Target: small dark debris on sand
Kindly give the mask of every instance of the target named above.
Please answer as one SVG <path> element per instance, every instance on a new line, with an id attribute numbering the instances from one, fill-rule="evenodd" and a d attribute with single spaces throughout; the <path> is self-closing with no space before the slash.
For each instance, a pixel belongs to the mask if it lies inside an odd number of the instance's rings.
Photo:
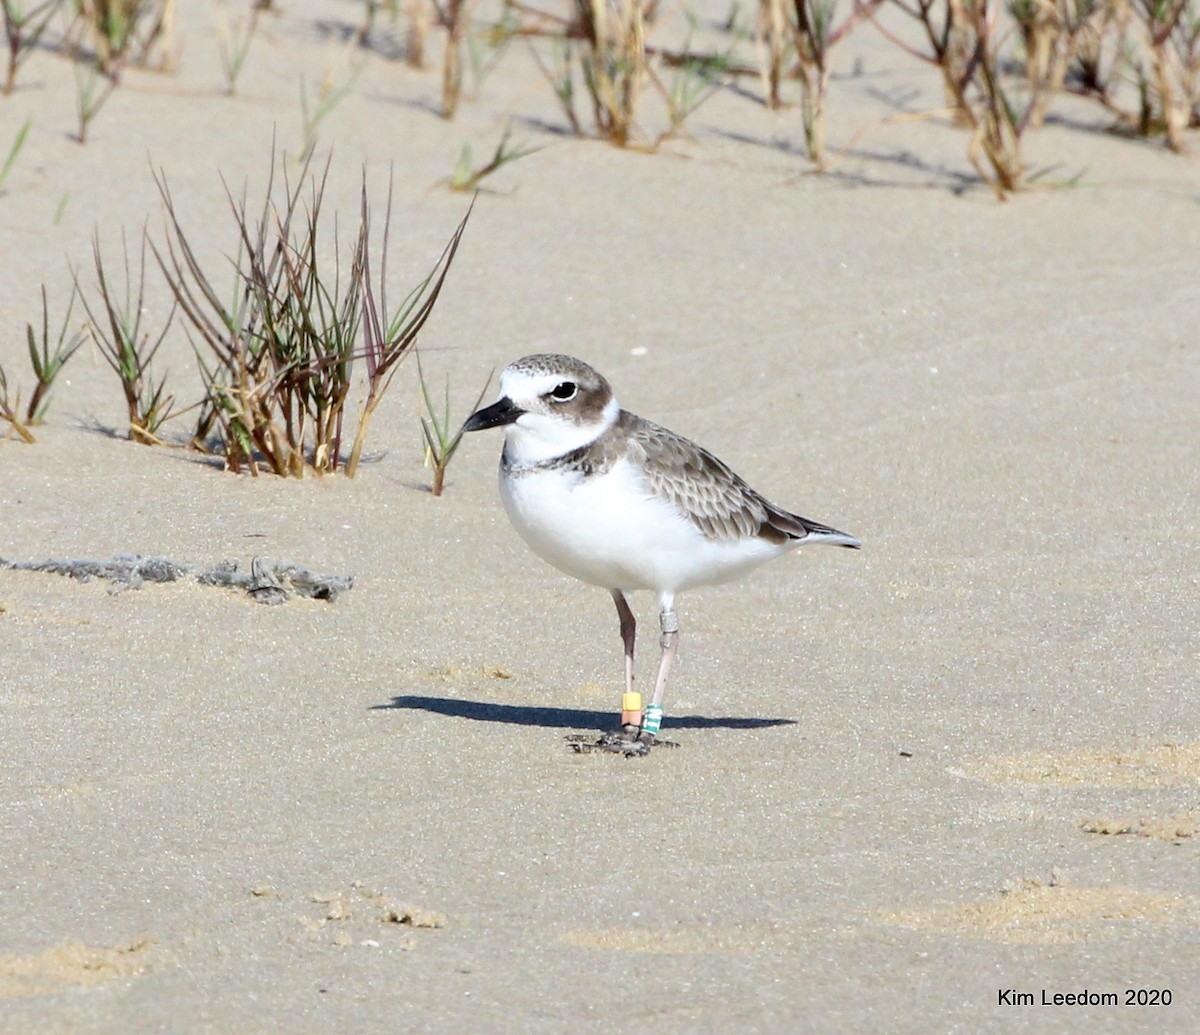
<path id="1" fill-rule="evenodd" d="M 564 737 L 570 747 L 576 754 L 587 754 L 595 752 L 602 752 L 622 755 L 627 758 L 646 756 L 652 747 L 676 748 L 680 746 L 678 742 L 662 739 L 656 737 L 648 742 L 630 738 L 622 733 L 614 731 L 598 736 L 587 734 L 571 734 Z"/>
<path id="2" fill-rule="evenodd" d="M 0 569 L 50 572 L 86 582 L 98 577 L 113 583 L 115 592 L 141 588 L 146 582 L 161 583 L 192 579 L 201 584 L 245 591 L 259 603 L 280 604 L 295 596 L 335 602 L 339 594 L 352 588 L 354 577 L 321 574 L 304 567 L 286 562 L 270 563 L 258 558 L 253 559 L 250 573 L 239 572 L 236 563 L 226 561 L 209 568 L 198 568 L 161 558 L 121 553 L 106 561 L 81 559 L 49 560 L 38 562 L 10 561 L 0 557 Z"/>

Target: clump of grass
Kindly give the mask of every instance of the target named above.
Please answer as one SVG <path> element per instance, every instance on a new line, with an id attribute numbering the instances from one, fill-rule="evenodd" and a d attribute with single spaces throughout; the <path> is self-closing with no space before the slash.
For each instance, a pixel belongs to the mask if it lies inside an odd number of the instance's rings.
<path id="1" fill-rule="evenodd" d="M 1006 77 L 1006 69 L 1020 65 L 1015 50 L 1017 36 L 997 24 L 994 10 L 986 0 L 961 0 L 940 6 L 935 0 L 889 0 L 892 4 L 918 22 L 926 39 L 926 50 L 913 47 L 876 22 L 883 34 L 907 52 L 940 69 L 946 94 L 957 120 L 971 132 L 967 155 L 981 178 L 990 185 L 1000 200 L 1028 186 L 1031 178 L 1022 158 L 1022 136 L 1040 115 L 1062 77 L 1057 73 L 1071 62 L 1095 5 L 1092 0 L 1062 5 L 1063 19 L 1057 23 L 1057 56 L 1052 64 L 1030 66 L 1036 74 L 1026 82 L 1023 95 Z"/>
<path id="2" fill-rule="evenodd" d="M 1140 101 L 1137 128 L 1142 134 L 1163 133 L 1169 148 L 1179 154 L 1185 151 L 1184 131 L 1190 126 L 1200 126 L 1200 4 L 1195 0 L 1130 0 L 1130 8 L 1141 32 L 1148 58 L 1134 61 Z"/>
<path id="3" fill-rule="evenodd" d="M 158 179 L 169 221 L 165 247 L 154 251 L 189 328 L 206 386 L 207 397 L 195 438 L 203 446 L 214 431 L 227 469 L 258 474 L 261 468 L 282 476 L 334 472 L 342 465 L 347 403 L 356 359 L 364 359 L 367 391 L 344 470 L 349 477 L 357 471 L 370 420 L 402 359 L 415 342 L 436 301 L 465 224 L 465 218 L 432 273 L 408 295 L 397 312 L 387 308 L 385 280 L 391 209 L 390 191 L 382 238 L 378 290 L 371 279 L 371 214 L 364 176 L 359 227 L 345 267 L 335 229 L 332 265 L 326 255 L 325 222 L 321 213 L 330 164 L 316 177 L 306 161 L 294 186 L 285 169 L 282 195 L 277 197 L 274 160 L 258 215 L 227 191 L 239 242 L 234 264 L 233 300 L 227 303 L 194 253 L 164 180 Z M 355 343 L 362 334 L 361 352 Z"/>
<path id="4" fill-rule="evenodd" d="M 540 146 L 509 145 L 512 125 L 510 120 L 491 158 L 483 164 L 477 167 L 473 166 L 473 153 L 470 143 L 464 144 L 454 171 L 449 182 L 450 189 L 461 192 L 473 192 L 479 189 L 484 180 L 507 165 L 542 149 Z"/>
<path id="5" fill-rule="evenodd" d="M 66 314 L 56 336 L 52 337 L 50 331 L 49 310 L 46 289 L 42 287 L 42 315 L 40 331 L 31 323 L 26 324 L 26 333 L 30 362 L 36 378 L 36 383 L 25 412 L 25 422 L 32 427 L 41 424 L 49 404 L 49 393 L 57 377 L 82 344 L 85 336 L 82 331 L 69 329 L 78 291 L 77 285 L 73 286 Z"/>
<path id="6" fill-rule="evenodd" d="M 725 60 L 720 57 L 688 57 L 676 66 L 676 71 L 668 88 L 663 88 L 657 75 L 654 80 L 659 85 L 667 106 L 669 127 L 660 137 L 660 141 L 680 132 L 688 118 L 720 89 L 725 75 Z"/>
<path id="7" fill-rule="evenodd" d="M 972 131 L 967 154 L 982 179 L 991 185 L 999 198 L 1025 186 L 1025 171 L 1020 152 L 1020 137 L 1023 127 L 1002 86 L 1000 53 L 995 23 L 985 0 L 937 5 L 934 0 L 891 0 L 899 9 L 919 22 L 928 43 L 928 50 L 918 50 L 886 32 L 900 47 L 939 69 L 954 117 Z M 990 171 L 979 158 L 985 152 Z"/>
<path id="8" fill-rule="evenodd" d="M 231 20 L 227 9 L 226 0 L 218 0 L 215 13 L 219 54 L 226 86 L 226 92 L 230 97 L 236 94 L 237 84 L 258 26 L 259 8 L 251 8 L 245 16 Z"/>
<path id="9" fill-rule="evenodd" d="M 1119 111 L 1113 96 L 1123 55 L 1128 49 L 1126 41 L 1126 29 L 1129 18 L 1127 9 L 1119 9 L 1116 4 L 1104 3 L 1081 32 L 1074 57 L 1068 67 L 1063 86 L 1067 90 L 1095 100 L 1112 112 Z"/>
<path id="10" fill-rule="evenodd" d="M 158 433 L 164 424 L 175 415 L 173 396 L 167 393 L 165 376 L 156 380 L 149 369 L 172 323 L 176 308 L 173 304 L 167 318 L 156 337 L 143 330 L 144 300 L 147 237 L 143 232 L 136 281 L 132 273 L 128 244 L 123 235 L 124 285 L 120 291 L 107 274 L 98 237 L 93 237 L 93 259 L 102 309 L 97 315 L 84 293 L 80 293 L 88 319 L 88 333 L 106 362 L 119 379 L 127 410 L 129 439 L 147 445 L 162 443 Z"/>
<path id="11" fill-rule="evenodd" d="M 158 181 L 168 213 L 168 236 L 165 251 L 154 251 L 189 328 L 200 364 L 208 401 L 197 437 L 202 437 L 204 422 L 219 429 L 221 451 L 230 470 L 258 473 L 260 465 L 277 474 L 301 476 L 307 466 L 319 472 L 335 469 L 340 452 L 341 413 L 349 389 L 353 342 L 358 330 L 361 242 L 354 250 L 350 277 L 344 277 L 336 246 L 332 271 L 318 260 L 324 245 L 321 211 L 328 172 L 313 181 L 306 211 L 301 203 L 309 166 L 307 161 L 294 188 L 285 170 L 283 198 L 276 203 L 274 162 L 258 218 L 250 214 L 245 196 L 238 201 L 227 191 L 238 234 L 233 301 L 225 304 L 196 258 L 164 181 Z"/>
<path id="12" fill-rule="evenodd" d="M 122 69 L 128 64 L 148 64 L 151 52 L 156 46 L 164 49 L 160 67 L 166 68 L 172 60 L 170 49 L 175 17 L 175 0 L 75 0 L 78 17 L 85 26 L 91 39 L 97 65 L 102 72 L 115 82 L 119 80 Z"/>
<path id="13" fill-rule="evenodd" d="M 683 50 L 674 51 L 647 45 L 647 25 L 652 25 L 658 9 L 656 0 L 574 0 L 572 17 L 563 17 L 518 3 L 513 6 L 528 17 L 519 23 L 507 18 L 492 29 L 498 46 L 514 38 L 546 38 L 556 53 L 552 63 L 530 42 L 530 50 L 575 135 L 584 135 L 584 128 L 575 106 L 582 92 L 590 104 L 596 135 L 618 146 L 651 150 L 681 130 L 686 119 L 730 77 L 754 72 L 731 61 L 732 48 L 722 53 L 694 53 L 690 48 L 691 34 L 698 23 L 693 15 L 685 13 L 690 28 Z M 655 136 L 649 136 L 639 127 L 639 115 L 647 84 L 657 92 L 665 105 L 669 128 Z M 653 67 L 651 59 L 673 70 L 668 80 Z M 577 89 L 577 79 L 582 81 L 583 91 Z"/>
<path id="14" fill-rule="evenodd" d="M 584 51 L 581 60 L 584 81 L 592 106 L 596 127 L 600 136 L 621 147 L 630 144 L 635 134 L 636 118 L 647 67 L 643 8 L 640 0 L 575 0 L 583 35 Z"/>
<path id="15" fill-rule="evenodd" d="M 793 26 L 801 89 L 801 112 L 806 148 L 810 160 L 820 169 L 825 166 L 826 100 L 830 76 L 830 56 L 835 47 L 863 20 L 869 18 L 883 0 L 856 0 L 850 13 L 842 21 L 837 22 L 837 0 L 794 0 L 795 19 Z"/>
<path id="16" fill-rule="evenodd" d="M 435 406 L 417 354 L 417 362 L 420 387 L 427 416 L 422 416 L 421 423 L 426 446 L 425 463 L 433 469 L 432 496 L 440 497 L 444 488 L 445 473 L 464 435 L 460 422 L 456 431 L 451 420 L 450 382 L 448 374 L 446 379 L 443 406 L 440 412 Z M 492 381 L 494 374 L 494 369 L 477 396 L 473 406 L 468 409 L 468 415 L 478 408 Z"/>
<path id="17" fill-rule="evenodd" d="M 22 408 L 19 391 L 11 394 L 6 372 L 0 365 L 0 420 L 6 421 L 23 441 L 33 444 L 36 440 L 30 429 L 41 424 L 49 404 L 49 393 L 59 373 L 80 347 L 84 337 L 82 332 L 69 330 L 74 304 L 78 291 L 77 286 L 73 289 L 67 312 L 57 336 L 51 337 L 47 295 L 44 285 L 42 291 L 42 316 L 40 333 L 31 322 L 26 324 L 26 333 L 30 360 L 36 382 L 27 404 Z"/>
<path id="18" fill-rule="evenodd" d="M 7 46 L 7 67 L 3 89 L 4 96 L 13 93 L 18 70 L 36 46 L 52 18 L 62 4 L 62 0 L 43 0 L 26 10 L 23 0 L 0 0 L 0 8 L 3 14 L 5 35 Z"/>
<path id="19" fill-rule="evenodd" d="M 1063 89 L 1072 69 L 1089 69 L 1099 78 L 1106 36 L 1114 36 L 1113 43 L 1119 51 L 1126 51 L 1124 27 L 1130 16 L 1122 0 L 1009 0 L 1007 9 L 1014 21 L 1020 37 L 1020 55 L 1030 103 L 1028 125 L 1035 128 L 1042 125 L 1051 102 Z"/>
<path id="20" fill-rule="evenodd" d="M 1144 136 L 1163 135 L 1169 148 L 1180 153 L 1185 149 L 1185 129 L 1200 126 L 1200 4 L 1195 0 L 1085 0 L 1080 0 L 1079 9 L 1088 14 L 1067 67 L 1063 88 L 1098 102 L 1115 118 L 1118 130 Z M 1014 0 L 1023 33 L 1028 19 L 1024 14 L 1035 0 Z M 1137 105 L 1131 107 L 1126 98 L 1132 91 Z"/>
<path id="21" fill-rule="evenodd" d="M 27 118 L 17 132 L 11 145 L 8 154 L 0 168 L 0 193 L 3 193 L 5 184 L 18 157 L 25 144 L 32 125 L 32 119 Z"/>

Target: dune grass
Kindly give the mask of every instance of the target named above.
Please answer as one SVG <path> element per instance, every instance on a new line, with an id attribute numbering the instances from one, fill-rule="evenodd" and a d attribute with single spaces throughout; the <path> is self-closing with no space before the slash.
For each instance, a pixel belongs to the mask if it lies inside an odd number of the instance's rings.
<path id="1" fill-rule="evenodd" d="M 371 278 L 369 240 L 370 212 L 365 185 L 362 194 L 361 221 L 364 242 L 362 256 L 364 306 L 363 311 L 363 354 L 367 379 L 367 396 L 360 413 L 357 431 L 346 468 L 346 476 L 353 477 L 357 470 L 370 420 L 391 382 L 398 364 L 416 347 L 419 334 L 432 313 L 458 248 L 473 207 L 473 202 L 429 274 L 414 287 L 395 310 L 388 308 L 386 297 L 386 269 L 391 217 L 392 197 L 390 186 L 382 238 L 380 268 L 377 292 Z"/>
<path id="2" fill-rule="evenodd" d="M 982 181 L 988 184 L 1000 200 L 1031 185 L 1032 177 L 1021 153 L 1025 131 L 1041 122 L 1050 98 L 1061 86 L 1081 39 L 1102 0 L 1013 0 L 1012 8 L 1025 18 L 1027 34 L 1018 33 L 1021 22 L 1006 24 L 998 20 L 995 0 L 963 0 L 948 4 L 927 0 L 887 0 L 919 24 L 925 46 L 912 46 L 887 30 L 883 33 L 902 49 L 939 70 L 950 110 L 958 123 L 969 131 L 967 155 Z M 1056 17 L 1038 22 L 1029 6 L 1041 2 L 1040 14 L 1052 13 Z M 1025 76 L 1012 76 L 1009 70 L 1022 67 L 1023 56 Z"/>
<path id="3" fill-rule="evenodd" d="M 352 49 L 347 48 L 327 62 L 321 81 L 311 93 L 304 76 L 300 76 L 300 100 L 302 131 L 302 142 L 296 153 L 297 161 L 305 162 L 311 157 L 316 147 L 318 128 L 349 95 L 363 70 L 364 64 L 354 58 Z"/>
<path id="4" fill-rule="evenodd" d="M 444 0 L 442 19 L 447 31 L 443 58 L 441 115 L 446 119 L 452 119 L 457 109 L 461 95 L 463 76 L 463 48 L 472 18 L 475 0 Z"/>
<path id="5" fill-rule="evenodd" d="M 11 391 L 6 370 L 0 364 L 0 419 L 7 423 L 20 439 L 28 444 L 36 444 L 36 439 L 21 416 L 19 394 L 15 396 L 11 395 Z"/>
<path id="6" fill-rule="evenodd" d="M 155 377 L 151 366 L 171 326 L 175 313 L 174 304 L 156 335 L 144 329 L 147 235 L 142 231 L 136 277 L 133 272 L 127 239 L 122 235 L 123 269 L 122 285 L 115 281 L 106 267 L 98 237 L 93 237 L 93 260 L 98 297 L 95 309 L 80 287 L 78 271 L 75 275 L 75 288 L 79 291 L 88 318 L 87 332 L 106 363 L 118 378 L 127 410 L 128 438 L 145 446 L 160 443 L 159 431 L 176 413 L 173 395 L 167 392 L 165 376 Z"/>
<path id="7" fill-rule="evenodd" d="M 7 372 L 0 365 L 0 420 L 4 420 L 23 441 L 31 444 L 36 441 L 31 429 L 42 423 L 50 402 L 49 395 L 58 376 L 86 339 L 84 333 L 80 328 L 72 328 L 71 321 L 79 288 L 73 287 L 65 316 L 56 334 L 51 333 L 48 298 L 44 284 L 41 289 L 42 315 L 39 324 L 26 323 L 26 336 L 29 360 L 34 376 L 34 386 L 26 403 L 22 407 L 19 390 L 10 389 Z"/>
<path id="8" fill-rule="evenodd" d="M 0 11 L 3 15 L 7 60 L 3 89 L 3 95 L 11 95 L 15 87 L 17 73 L 20 67 L 35 50 L 43 34 L 62 5 L 63 0 L 43 0 L 39 3 L 27 4 L 26 0 L 0 0 Z"/>
<path id="9" fill-rule="evenodd" d="M 837 0 L 793 0 L 794 19 L 789 23 L 795 38 L 794 46 L 801 89 L 801 120 L 808 157 L 818 169 L 824 168 L 826 158 L 826 101 L 831 75 L 831 57 L 834 49 L 861 22 L 869 18 L 884 0 L 856 0 L 848 14 L 839 21 Z"/>
<path id="10" fill-rule="evenodd" d="M 90 126 L 112 94 L 115 88 L 115 83 L 103 74 L 97 65 L 81 59 L 72 63 L 72 71 L 75 81 L 75 93 L 77 124 L 75 138 L 81 145 L 87 143 Z"/>
<path id="11" fill-rule="evenodd" d="M 474 165 L 472 148 L 469 143 L 463 144 L 458 161 L 448 183 L 452 190 L 468 193 L 473 193 L 481 188 L 485 180 L 506 166 L 522 158 L 542 150 L 540 146 L 510 145 L 512 126 L 511 119 L 507 124 L 501 137 L 490 159 L 478 166 Z"/>
<path id="12" fill-rule="evenodd" d="M 225 293 L 198 259 L 164 179 L 158 181 L 167 214 L 167 233 L 163 247 L 154 246 L 156 258 L 187 325 L 200 365 L 206 391 L 193 443 L 222 455 L 228 470 L 302 477 L 306 472 L 331 473 L 341 468 L 352 478 L 359 466 L 370 422 L 400 363 L 413 347 L 436 302 L 466 224 L 465 216 L 429 275 L 394 310 L 388 306 L 386 284 L 392 201 L 390 187 L 379 248 L 378 281 L 372 278 L 372 209 L 364 175 L 357 232 L 347 249 L 334 230 L 331 260 L 324 244 L 329 221 L 322 213 L 330 164 L 317 173 L 307 160 L 294 181 L 284 166 L 282 190 L 277 187 L 277 166 L 273 160 L 262 202 L 252 209 L 244 193 L 238 199 L 226 188 L 237 242 L 231 288 Z M 365 366 L 366 395 L 352 433 L 347 420 L 347 402 L 358 360 Z"/>
<path id="13" fill-rule="evenodd" d="M 1131 60 L 1140 99 L 1137 127 L 1142 134 L 1163 133 L 1171 150 L 1182 154 L 1186 149 L 1184 130 L 1200 125 L 1200 2 L 1196 0 L 1128 0 L 1141 41 L 1143 57 Z"/>
<path id="14" fill-rule="evenodd" d="M 225 82 L 225 91 L 231 97 L 236 95 L 238 83 L 259 25 L 259 10 L 253 7 L 239 17 L 231 17 L 226 0 L 217 0 L 214 12 L 218 43 L 218 50 Z"/>
<path id="15" fill-rule="evenodd" d="M 17 131 L 5 159 L 0 165 L 0 195 L 4 192 L 6 182 L 27 140 L 29 132 L 32 126 L 32 119 L 27 118 Z"/>
<path id="16" fill-rule="evenodd" d="M 589 97 L 598 134 L 618 146 L 627 146 L 634 136 L 639 105 L 646 77 L 645 18 L 641 0 L 576 0 L 585 46 L 581 61 L 584 83 Z"/>
<path id="17" fill-rule="evenodd" d="M 99 69 L 114 82 L 119 81 L 122 70 L 129 64 L 149 64 L 152 50 L 157 47 L 163 51 L 158 66 L 168 68 L 173 58 L 171 50 L 175 17 L 175 0 L 72 0 L 77 20 L 85 27 Z"/>
<path id="18" fill-rule="evenodd" d="M 239 200 L 226 188 L 237 239 L 233 284 L 227 293 L 218 290 L 214 278 L 200 265 L 164 179 L 158 181 L 169 221 L 165 244 L 153 250 L 192 337 L 207 394 L 194 442 L 208 449 L 207 431 L 214 427 L 220 431 L 216 447 L 230 470 L 258 473 L 261 467 L 280 475 L 303 475 L 306 466 L 320 472 L 335 469 L 340 451 L 341 413 L 350 385 L 350 367 L 358 324 L 361 267 L 354 265 L 345 277 L 337 251 L 331 271 L 318 264 L 323 243 L 321 213 L 328 169 L 310 181 L 308 161 L 294 186 L 285 173 L 282 197 L 276 197 L 276 166 L 273 160 L 264 199 L 254 215 L 244 194 Z M 307 208 L 301 204 L 306 183 L 310 191 Z"/>
<path id="19" fill-rule="evenodd" d="M 431 494 L 435 497 L 440 497 L 444 489 L 445 473 L 463 438 L 462 421 L 454 422 L 451 417 L 450 378 L 446 376 L 443 404 L 440 410 L 434 403 L 418 354 L 417 359 L 418 375 L 425 412 L 421 422 L 426 447 L 425 462 L 433 471 Z M 472 413 L 478 408 L 494 377 L 493 370 L 466 414 Z"/>
<path id="20" fill-rule="evenodd" d="M 56 335 L 51 335 L 48 300 L 45 285 L 41 288 L 42 318 L 39 326 L 27 322 L 26 334 L 30 363 L 35 376 L 35 385 L 25 412 L 25 423 L 32 426 L 41 424 L 49 403 L 49 394 L 55 381 L 69 360 L 74 356 L 85 340 L 84 330 L 70 327 L 78 292 L 77 286 L 73 286 L 65 315 Z"/>
<path id="21" fill-rule="evenodd" d="M 897 46 L 937 70 L 954 124 L 967 132 L 967 156 L 982 181 L 1003 199 L 1038 180 L 1024 159 L 1023 140 L 1041 125 L 1058 98 L 1068 91 L 1102 105 L 1123 133 L 1161 137 L 1171 151 L 1187 150 L 1187 132 L 1200 126 L 1200 0 L 755 0 L 756 31 L 735 2 L 724 21 L 704 21 L 683 1 L 670 7 L 653 0 L 507 0 L 483 13 L 478 0 L 363 0 L 348 7 L 339 35 L 349 43 L 315 84 L 301 72 L 299 159 L 312 155 L 319 133 L 376 55 L 400 57 L 419 69 L 440 43 L 442 57 L 439 112 L 452 119 L 464 101 L 464 68 L 473 69 L 476 94 L 514 40 L 524 41 L 543 72 L 571 132 L 650 151 L 684 132 L 684 124 L 700 105 L 738 80 L 735 93 L 776 109 L 797 108 L 796 130 L 816 171 L 828 169 L 828 97 L 836 82 L 834 54 L 851 32 L 871 25 Z M 70 56 L 76 79 L 77 139 L 86 143 L 91 125 L 129 65 L 149 66 L 153 50 L 169 68 L 174 46 L 175 0 L 2 0 L 8 54 L 5 90 L 10 93 L 22 62 L 37 48 Z M 256 0 L 234 18 L 218 0 L 218 42 L 226 91 L 234 94 L 263 11 L 277 18 L 306 18 L 301 9 Z M 465 154 L 451 182 L 467 190 L 515 156 L 502 148 L 491 163 L 477 168 Z M 684 19 L 690 27 L 682 50 L 652 44 L 661 24 Z M 62 38 L 48 40 L 47 28 L 57 11 L 66 17 Z M 884 11 L 907 16 L 914 31 L 900 31 Z M 707 42 L 695 50 L 691 30 L 700 26 Z M 899 125 L 919 112 L 873 124 Z M 390 19 L 386 39 L 378 26 L 383 15 Z M 742 83 L 760 79 L 759 95 Z M 851 142 L 873 127 L 855 127 Z"/>

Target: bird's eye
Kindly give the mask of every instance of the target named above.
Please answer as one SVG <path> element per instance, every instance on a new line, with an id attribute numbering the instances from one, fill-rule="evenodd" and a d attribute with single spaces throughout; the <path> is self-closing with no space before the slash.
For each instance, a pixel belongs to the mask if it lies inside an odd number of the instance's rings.
<path id="1" fill-rule="evenodd" d="M 562 402 L 568 401 L 574 398 L 577 392 L 577 385 L 573 382 L 566 381 L 557 385 L 549 394 L 555 401 Z"/>

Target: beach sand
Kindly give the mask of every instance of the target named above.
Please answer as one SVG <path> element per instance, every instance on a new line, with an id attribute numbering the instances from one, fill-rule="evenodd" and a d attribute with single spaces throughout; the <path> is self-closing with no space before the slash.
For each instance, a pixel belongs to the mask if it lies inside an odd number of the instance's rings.
<path id="1" fill-rule="evenodd" d="M 0 558 L 22 561 L 138 553 L 193 565 L 285 559 L 356 580 L 335 603 L 298 599 L 276 607 L 189 581 L 125 591 L 31 571 L 0 571 L 0 916 L 0 1029 L 6 1033 L 615 1032 L 1193 1032 L 1200 1029 L 1199 462 L 1200 165 L 1151 143 L 1112 137 L 1093 108 L 1072 107 L 1029 140 L 1029 160 L 1082 180 L 999 203 L 973 177 L 962 132 L 940 118 L 882 124 L 897 96 L 914 112 L 940 106 L 937 79 L 866 28 L 839 51 L 829 138 L 835 150 L 869 128 L 829 176 L 804 175 L 799 120 L 727 91 L 694 114 L 686 137 L 651 155 L 572 138 L 528 55 L 515 46 L 451 124 L 436 117 L 439 76 L 373 57 L 318 132 L 318 163 L 333 149 L 327 207 L 356 220 L 361 167 L 381 212 L 391 166 L 396 195 L 390 266 L 398 291 L 425 275 L 470 202 L 440 185 L 468 139 L 482 155 L 515 111 L 514 137 L 545 149 L 504 169 L 481 195 L 421 348 L 432 384 L 449 375 L 459 418 L 493 368 L 537 350 L 578 354 L 609 376 L 623 405 L 707 445 L 776 503 L 862 537 L 863 551 L 802 550 L 737 583 L 680 597 L 681 644 L 663 731 L 682 746 L 639 760 L 571 753 L 564 737 L 607 727 L 620 704 L 621 652 L 611 600 L 533 559 L 509 526 L 495 494 L 499 433 L 470 436 L 435 499 L 422 460 L 416 366 L 405 364 L 376 417 L 357 479 L 234 476 L 197 454 L 124 442 L 121 393 L 92 347 L 67 366 L 35 446 L 0 440 Z M 94 122 L 86 148 L 72 141 L 74 85 L 62 57 L 36 54 L 0 110 L 0 146 L 30 114 L 34 127 L 0 201 L 0 363 L 26 385 L 24 323 L 38 316 L 41 283 L 61 316 L 74 264 L 90 290 L 90 234 L 118 264 L 121 233 L 162 235 L 157 169 L 209 262 L 235 245 L 222 182 L 261 191 L 272 150 L 300 144 L 299 73 L 312 89 L 338 50 L 301 4 L 263 22 L 236 98 L 224 97 L 208 5 L 182 12 L 178 74 L 129 73 Z M 178 325 L 159 357 L 181 401 L 196 396 L 195 360 Z M 657 661 L 654 600 L 638 596 L 643 681 Z M 1121 1005 L 1042 1006 L 1042 994 L 1117 993 Z M 1170 989 L 1171 1005 L 1125 1006 L 1126 989 Z M 166 291 L 151 269 L 146 320 L 165 317 Z M 320 16 L 347 21 L 349 4 L 317 3 Z"/>

